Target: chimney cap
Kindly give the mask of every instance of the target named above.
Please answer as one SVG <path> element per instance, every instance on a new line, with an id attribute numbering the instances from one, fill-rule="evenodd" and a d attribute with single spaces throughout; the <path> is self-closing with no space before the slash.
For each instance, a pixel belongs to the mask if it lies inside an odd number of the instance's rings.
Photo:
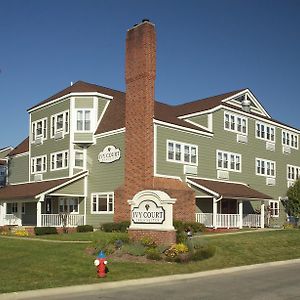
<path id="1" fill-rule="evenodd" d="M 146 18 L 144 18 L 143 20 L 142 18 L 142 23 L 146 22 L 150 22 L 150 20 Z"/>

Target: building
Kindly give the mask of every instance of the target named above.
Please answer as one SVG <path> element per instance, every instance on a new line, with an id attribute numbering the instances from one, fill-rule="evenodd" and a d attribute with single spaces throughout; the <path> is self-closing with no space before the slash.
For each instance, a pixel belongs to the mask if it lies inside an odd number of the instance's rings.
<path id="1" fill-rule="evenodd" d="M 7 163 L 8 165 L 8 161 L 7 157 L 8 153 L 12 151 L 14 149 L 11 147 L 7 147 L 0 149 L 0 188 L 5 186 L 6 184 L 8 168 Z"/>
<path id="2" fill-rule="evenodd" d="M 43 226 L 62 226 L 62 214 L 67 214 L 69 226 L 91 224 L 97 227 L 103 222 L 130 220 L 130 208 L 127 202 L 139 191 L 147 189 L 161 190 L 177 200 L 174 206 L 174 219 L 200 222 L 212 227 L 240 227 L 245 226 L 264 227 L 265 221 L 275 226 L 283 223 L 287 217 L 282 204 L 288 188 L 300 175 L 299 130 L 273 119 L 253 93 L 246 88 L 180 105 L 172 106 L 154 100 L 154 89 L 156 70 L 156 41 L 154 24 L 146 20 L 127 31 L 126 48 L 126 93 L 80 81 L 28 109 L 30 125 L 28 137 L 9 153 L 9 168 L 8 185 L 0 190 L 0 225 L 9 224 Z"/>

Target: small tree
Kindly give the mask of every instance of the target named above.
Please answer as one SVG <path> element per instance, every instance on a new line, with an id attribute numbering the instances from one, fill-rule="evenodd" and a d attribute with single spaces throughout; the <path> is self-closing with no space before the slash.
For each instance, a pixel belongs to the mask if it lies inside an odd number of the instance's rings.
<path id="1" fill-rule="evenodd" d="M 289 216 L 298 217 L 299 219 L 300 215 L 300 179 L 298 179 L 293 186 L 292 186 L 288 189 L 287 194 L 288 199 L 283 202 L 284 205 L 287 213 L 288 213 Z"/>

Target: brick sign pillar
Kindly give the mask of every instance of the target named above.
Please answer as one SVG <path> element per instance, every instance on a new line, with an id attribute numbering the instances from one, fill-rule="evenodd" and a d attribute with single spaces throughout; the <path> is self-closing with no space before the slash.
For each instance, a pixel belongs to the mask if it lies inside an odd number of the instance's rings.
<path id="1" fill-rule="evenodd" d="M 128 201 L 131 207 L 131 224 L 128 231 L 129 238 L 133 240 L 139 240 L 145 236 L 149 237 L 158 244 L 168 244 L 176 242 L 176 232 L 173 226 L 173 206 L 176 201 L 176 199 L 170 197 L 167 193 L 157 190 L 144 190 L 136 194 L 133 199 Z"/>

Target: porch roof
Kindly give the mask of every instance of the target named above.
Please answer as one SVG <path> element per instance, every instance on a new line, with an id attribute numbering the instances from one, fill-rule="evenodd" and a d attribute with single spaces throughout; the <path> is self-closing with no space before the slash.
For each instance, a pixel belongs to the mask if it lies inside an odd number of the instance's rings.
<path id="1" fill-rule="evenodd" d="M 9 185 L 4 187 L 0 189 L 0 200 L 16 200 L 32 198 L 33 200 L 37 196 L 43 194 L 49 193 L 53 191 L 69 184 L 77 180 L 78 180 L 87 175 L 86 171 L 79 173 L 74 176 L 70 178 L 66 178 L 54 180 L 35 182 L 26 183 L 22 184 Z M 38 201 L 38 199 L 35 200 Z"/>
<path id="2" fill-rule="evenodd" d="M 243 183 L 236 183 L 228 182 L 213 180 L 198 178 L 194 178 L 188 177 L 186 182 L 192 185 L 213 196 L 220 197 L 222 196 L 225 199 L 242 199 L 261 200 L 265 200 L 274 199 L 270 196 L 256 190 Z"/>

